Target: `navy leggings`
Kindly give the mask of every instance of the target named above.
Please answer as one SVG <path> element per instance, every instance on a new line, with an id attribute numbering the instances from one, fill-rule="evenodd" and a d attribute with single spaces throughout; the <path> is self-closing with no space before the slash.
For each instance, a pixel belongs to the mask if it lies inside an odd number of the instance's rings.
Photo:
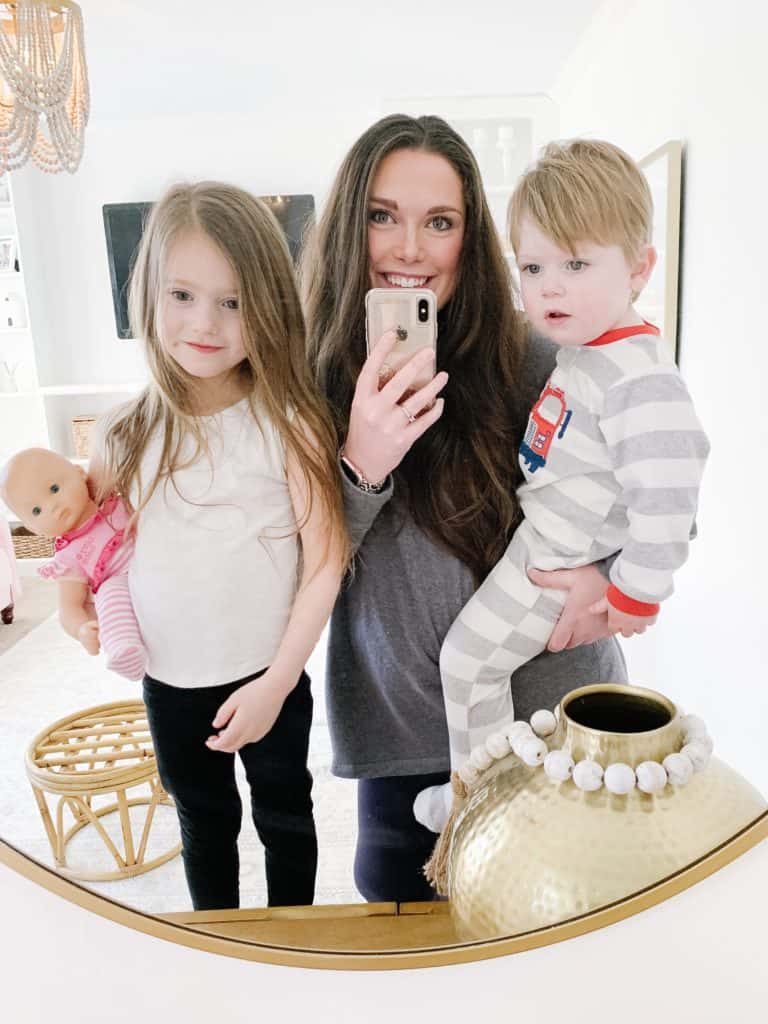
<path id="1" fill-rule="evenodd" d="M 413 801 L 422 788 L 449 782 L 449 772 L 420 775 L 365 779 L 358 780 L 358 835 L 354 869 L 355 883 L 362 896 L 369 902 L 384 902 L 431 901 L 439 899 L 423 874 L 423 865 L 429 859 L 438 836 L 417 822 L 413 814 Z"/>
<path id="2" fill-rule="evenodd" d="M 181 829 L 183 862 L 188 886 L 195 910 L 238 908 L 239 901 L 237 838 L 241 827 L 242 807 L 235 779 L 235 755 L 211 750 L 204 743 L 214 731 L 211 724 L 218 708 L 228 696 L 254 676 L 223 685 L 194 688 L 173 687 L 145 676 L 143 690 L 160 778 L 165 789 L 174 799 Z M 251 812 L 256 829 L 264 846 L 269 905 L 301 905 L 313 903 L 317 856 L 317 844 L 311 799 L 312 777 L 306 766 L 313 704 L 308 676 L 303 672 L 295 688 L 290 692 L 270 732 L 258 742 L 247 744 L 237 752 L 244 766 L 251 793 Z"/>

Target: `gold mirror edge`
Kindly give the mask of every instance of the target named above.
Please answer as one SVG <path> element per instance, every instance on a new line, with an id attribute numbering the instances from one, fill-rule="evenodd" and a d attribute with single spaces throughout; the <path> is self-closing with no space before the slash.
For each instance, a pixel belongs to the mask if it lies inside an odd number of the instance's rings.
<path id="1" fill-rule="evenodd" d="M 209 934 L 138 911 L 87 890 L 27 856 L 4 840 L 0 839 L 0 863 L 53 893 L 84 909 L 148 935 L 207 952 L 274 965 L 337 970 L 398 970 L 451 965 L 505 956 L 564 941 L 628 918 L 681 892 L 719 870 L 768 837 L 768 814 L 767 810 L 737 834 L 696 862 L 657 884 L 613 904 L 559 924 L 518 935 L 451 946 L 387 952 L 334 952 L 265 945 Z"/>

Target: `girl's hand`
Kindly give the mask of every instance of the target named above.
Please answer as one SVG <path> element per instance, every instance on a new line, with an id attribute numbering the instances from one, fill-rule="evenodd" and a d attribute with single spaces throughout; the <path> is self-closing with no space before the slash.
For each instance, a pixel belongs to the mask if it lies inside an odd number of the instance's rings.
<path id="1" fill-rule="evenodd" d="M 609 584 L 597 568 L 589 565 L 577 568 L 548 571 L 529 569 L 528 575 L 532 582 L 541 587 L 568 591 L 568 595 L 559 619 L 553 631 L 547 646 L 548 650 L 555 652 L 591 643 L 614 634 L 618 630 L 610 627 L 607 610 L 595 611 L 606 591 Z"/>
<path id="2" fill-rule="evenodd" d="M 612 633 L 621 633 L 625 638 L 644 633 L 647 627 L 653 625 L 657 619 L 657 615 L 642 616 L 629 614 L 616 609 L 608 602 L 607 598 L 603 597 L 591 607 L 590 611 L 596 614 L 607 614 L 608 624 Z"/>
<path id="3" fill-rule="evenodd" d="M 94 620 L 90 620 L 79 626 L 77 633 L 77 638 L 86 651 L 91 655 L 98 655 L 100 648 L 98 621 Z"/>
<path id="4" fill-rule="evenodd" d="M 380 370 L 397 340 L 395 330 L 384 334 L 369 355 L 360 372 L 351 407 L 348 431 L 344 446 L 345 453 L 353 464 L 358 467 L 367 479 L 375 483 L 382 481 L 396 468 L 412 445 L 441 415 L 445 401 L 436 397 L 448 381 L 448 374 L 442 370 L 426 385 L 404 400 L 404 394 L 434 356 L 430 349 L 417 351 L 379 391 Z"/>
<path id="5" fill-rule="evenodd" d="M 220 733 L 210 736 L 206 741 L 207 748 L 232 754 L 248 743 L 259 741 L 270 731 L 279 714 L 288 691 L 285 686 L 269 679 L 269 672 L 240 687 L 220 706 L 212 723 L 214 729 L 223 729 Z"/>

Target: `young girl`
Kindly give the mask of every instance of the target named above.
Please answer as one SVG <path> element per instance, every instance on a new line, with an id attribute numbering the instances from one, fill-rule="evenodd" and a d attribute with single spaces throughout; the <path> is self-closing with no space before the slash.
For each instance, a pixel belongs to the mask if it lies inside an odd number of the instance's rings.
<path id="1" fill-rule="evenodd" d="M 253 820 L 265 848 L 269 905 L 309 904 L 313 901 L 317 851 L 307 759 L 312 700 L 304 667 L 331 610 L 346 560 L 347 544 L 338 486 L 334 430 L 305 364 L 303 321 L 287 246 L 277 222 L 263 204 L 239 188 L 217 183 L 175 186 L 155 205 L 142 239 L 130 284 L 129 307 L 135 336 L 143 338 L 152 382 L 136 400 L 116 411 L 102 427 L 91 472 L 103 491 L 117 490 L 134 509 L 135 550 L 129 573 L 130 590 L 149 659 L 143 689 L 161 780 L 175 801 L 181 827 L 185 871 L 195 910 L 238 907 L 238 852 L 241 805 L 235 781 L 234 752 L 240 755 L 250 787 Z"/>

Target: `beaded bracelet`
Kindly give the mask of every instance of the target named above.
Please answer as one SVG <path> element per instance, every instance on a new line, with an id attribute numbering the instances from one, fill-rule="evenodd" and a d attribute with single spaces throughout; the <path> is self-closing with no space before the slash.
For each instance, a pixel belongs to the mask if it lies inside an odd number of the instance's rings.
<path id="1" fill-rule="evenodd" d="M 545 738 L 555 731 L 557 720 L 553 712 L 543 709 L 532 714 L 530 723 L 523 721 L 513 722 L 505 732 L 493 733 L 482 745 L 476 746 L 458 773 L 463 782 L 470 786 L 478 781 L 482 772 L 511 751 L 530 767 L 542 766 L 547 777 L 553 781 L 563 782 L 571 778 L 579 790 L 590 792 L 605 788 L 615 795 L 626 795 L 635 788 L 650 795 L 661 792 L 667 784 L 677 787 L 685 785 L 694 773 L 705 769 L 713 749 L 713 742 L 702 719 L 695 715 L 686 715 L 681 718 L 684 742 L 679 752 L 669 753 L 662 762 L 647 760 L 633 767 L 623 762 L 610 763 L 604 770 L 595 760 L 587 759 L 575 762 L 566 749 L 548 749 Z"/>

